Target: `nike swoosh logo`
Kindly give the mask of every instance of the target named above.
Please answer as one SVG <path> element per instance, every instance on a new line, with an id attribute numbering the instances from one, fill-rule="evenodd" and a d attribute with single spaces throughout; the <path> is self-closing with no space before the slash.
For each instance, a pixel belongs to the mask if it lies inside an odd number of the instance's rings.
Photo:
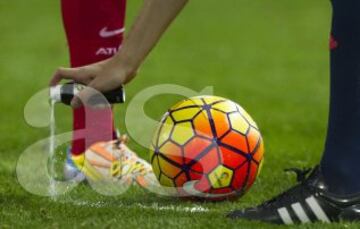
<path id="1" fill-rule="evenodd" d="M 109 28 L 105 27 L 101 29 L 99 33 L 100 37 L 104 38 L 108 38 L 111 37 L 116 36 L 125 32 L 125 28 L 122 28 L 114 30 L 109 30 L 107 29 Z"/>

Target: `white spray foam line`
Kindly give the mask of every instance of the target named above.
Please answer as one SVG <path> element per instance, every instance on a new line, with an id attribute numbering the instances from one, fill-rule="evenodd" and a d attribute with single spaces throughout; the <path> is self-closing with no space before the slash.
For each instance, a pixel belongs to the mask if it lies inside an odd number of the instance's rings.
<path id="1" fill-rule="evenodd" d="M 50 123 L 50 133 L 49 148 L 50 168 L 50 175 L 53 176 L 54 176 L 55 172 L 55 163 L 54 159 L 55 153 L 55 146 L 56 142 L 55 135 L 56 131 L 55 112 L 55 105 L 56 101 L 52 100 L 51 101 Z M 50 193 L 51 197 L 55 199 L 56 197 L 56 187 L 55 181 L 51 178 L 49 190 L 49 195 Z"/>
<path id="2" fill-rule="evenodd" d="M 186 207 L 174 206 L 175 205 L 159 206 L 159 205 L 155 203 L 149 206 L 138 203 L 137 206 L 143 209 L 152 209 L 160 211 L 167 211 L 186 212 L 194 213 L 199 212 L 207 212 L 210 210 L 207 208 L 205 208 L 201 206 Z"/>
<path id="3" fill-rule="evenodd" d="M 131 205 L 120 203 L 115 206 L 118 208 L 133 208 L 150 209 L 158 211 L 169 211 L 182 212 L 199 213 L 204 212 L 208 212 L 211 210 L 198 205 L 197 205 L 186 207 L 177 206 L 173 205 L 159 205 L 158 203 L 154 203 L 150 205 L 147 205 L 139 203 L 135 203 Z M 111 205 L 101 201 L 96 202 L 80 201 L 62 201 L 63 203 L 72 204 L 78 206 L 87 206 L 95 208 L 109 207 Z"/>

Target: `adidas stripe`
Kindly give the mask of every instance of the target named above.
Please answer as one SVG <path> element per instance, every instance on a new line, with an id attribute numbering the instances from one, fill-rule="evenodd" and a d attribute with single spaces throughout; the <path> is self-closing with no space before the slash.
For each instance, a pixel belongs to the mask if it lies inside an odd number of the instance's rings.
<path id="1" fill-rule="evenodd" d="M 317 218 L 319 221 L 326 222 L 330 222 L 330 220 L 324 211 L 319 204 L 314 196 L 309 196 L 305 201 L 307 205 L 308 205 L 312 212 Z M 291 207 L 294 212 L 295 212 L 296 216 L 300 221 L 302 223 L 306 223 L 311 222 L 311 221 L 308 215 L 302 205 L 298 202 L 295 203 L 291 205 Z M 279 215 L 282 220 L 284 224 L 294 224 L 295 219 L 292 218 L 287 208 L 286 207 L 282 207 L 277 210 Z"/>

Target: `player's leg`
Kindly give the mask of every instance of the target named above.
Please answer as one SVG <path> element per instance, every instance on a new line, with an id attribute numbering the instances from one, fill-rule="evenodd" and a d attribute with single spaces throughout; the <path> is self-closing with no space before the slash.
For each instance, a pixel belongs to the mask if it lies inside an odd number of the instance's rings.
<path id="1" fill-rule="evenodd" d="M 334 16 L 332 27 L 331 56 L 331 88 L 330 111 L 328 133 L 325 152 L 321 163 L 322 171 L 331 191 L 339 194 L 360 193 L 360 124 L 360 12 L 360 1 L 354 0 L 333 0 Z"/>
<path id="2" fill-rule="evenodd" d="M 333 14 L 332 35 L 330 44 L 331 48 L 331 93 L 329 127 L 325 153 L 320 167 L 315 168 L 311 174 L 297 185 L 278 196 L 256 207 L 231 212 L 228 217 L 262 221 L 280 224 L 304 223 L 317 221 L 330 222 L 342 220 L 360 220 L 360 182 L 359 178 L 360 172 L 360 54 L 360 0 L 333 0 Z M 304 177 L 305 172 L 298 177 Z"/>
<path id="3" fill-rule="evenodd" d="M 126 0 L 61 0 L 64 29 L 65 28 L 69 48 L 71 65 L 73 67 L 78 67 L 100 61 L 108 58 L 114 55 L 118 50 L 123 39 Z M 94 143 L 100 141 L 107 141 L 111 140 L 115 137 L 112 113 L 111 109 L 95 109 L 81 107 L 77 109 L 73 110 L 73 128 L 74 132 L 71 150 L 72 158 L 81 162 L 83 154 L 88 147 Z"/>

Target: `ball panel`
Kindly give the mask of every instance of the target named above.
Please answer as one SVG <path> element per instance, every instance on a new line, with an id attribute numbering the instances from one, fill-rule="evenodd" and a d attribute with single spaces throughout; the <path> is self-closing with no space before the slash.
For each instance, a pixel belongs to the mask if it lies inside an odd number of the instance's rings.
<path id="1" fill-rule="evenodd" d="M 250 163 L 245 163 L 244 165 L 234 171 L 234 174 L 232 182 L 232 187 L 236 190 L 240 191 L 245 187 L 247 179 L 248 173 L 248 164 Z"/>
<path id="2" fill-rule="evenodd" d="M 224 113 L 231 113 L 237 111 L 237 108 L 235 104 L 231 102 L 227 101 L 225 101 L 223 102 L 217 103 L 213 105 L 212 104 L 212 108 L 218 110 L 218 111 L 222 111 Z"/>
<path id="3" fill-rule="evenodd" d="M 232 169 L 235 169 L 240 166 L 239 165 L 244 163 L 247 159 L 245 156 L 239 153 L 232 150 L 228 149 L 224 147 L 220 147 L 220 156 L 221 164 L 223 164 Z"/>
<path id="4" fill-rule="evenodd" d="M 246 135 L 250 126 L 249 124 L 243 116 L 242 117 L 240 113 L 233 113 L 229 114 L 229 119 L 231 123 L 231 128 L 244 135 Z"/>
<path id="5" fill-rule="evenodd" d="M 246 119 L 249 124 L 257 129 L 258 129 L 258 127 L 256 123 L 248 113 L 246 110 L 241 107 L 242 106 L 237 105 L 238 109 L 242 116 Z"/>
<path id="6" fill-rule="evenodd" d="M 264 151 L 264 145 L 262 140 L 261 138 L 258 146 L 256 150 L 253 154 L 253 159 L 257 161 L 259 163 L 261 160 L 262 162 Z"/>
<path id="7" fill-rule="evenodd" d="M 233 171 L 230 169 L 222 165 L 220 165 L 209 174 L 208 176 L 212 187 L 216 189 L 229 187 L 231 183 L 233 174 Z"/>
<path id="8" fill-rule="evenodd" d="M 232 148 L 234 148 L 242 152 L 247 153 L 249 152 L 248 147 L 248 145 L 246 137 L 234 131 L 230 131 L 223 139 L 222 137 L 221 141 L 224 145 L 225 143 L 225 147 Z"/>
<path id="9" fill-rule="evenodd" d="M 164 144 L 170 137 L 172 132 L 173 132 L 174 126 L 174 124 L 170 116 L 167 116 L 164 120 L 163 124 L 160 127 L 158 131 L 158 135 L 155 141 L 155 145 L 159 147 L 160 146 Z"/>
<path id="10" fill-rule="evenodd" d="M 150 158 L 151 163 L 155 154 L 154 150 L 155 152 L 155 148 L 153 144 L 151 144 L 149 148 Z"/>
<path id="11" fill-rule="evenodd" d="M 197 172 L 193 170 L 189 170 L 188 174 L 191 181 L 192 180 L 199 180 L 203 178 L 204 176 L 204 174 Z"/>
<path id="12" fill-rule="evenodd" d="M 200 107 L 204 104 L 203 103 L 200 99 L 187 99 L 183 100 L 179 102 L 168 110 L 171 111 L 182 109 L 185 109 L 189 107 L 196 107 L 196 106 Z"/>
<path id="13" fill-rule="evenodd" d="M 201 108 L 197 107 L 193 107 L 195 108 L 191 108 L 183 109 L 171 112 L 171 115 L 176 122 L 180 122 L 188 120 L 192 120 L 201 110 Z"/>
<path id="14" fill-rule="evenodd" d="M 214 146 L 213 148 L 204 152 L 203 152 L 199 155 L 203 156 L 195 162 L 193 166 L 191 166 L 191 169 L 199 173 L 201 173 L 208 174 L 218 166 L 220 161 L 219 158 L 217 150 Z"/>
<path id="15" fill-rule="evenodd" d="M 205 176 L 203 177 L 198 179 L 198 181 L 194 186 L 194 188 L 201 192 L 206 193 L 208 193 L 210 191 L 211 187 L 210 181 Z"/>
<path id="16" fill-rule="evenodd" d="M 171 139 L 178 144 L 183 145 L 187 142 L 195 135 L 191 122 L 183 122 L 185 123 L 180 123 L 176 124 L 173 131 L 171 135 Z"/>
<path id="17" fill-rule="evenodd" d="M 202 106 L 204 105 L 204 101 L 199 97 L 193 97 L 189 99 L 192 101 L 193 105 Z"/>
<path id="18" fill-rule="evenodd" d="M 211 192 L 209 193 L 216 194 L 227 194 L 232 193 L 235 191 L 230 187 L 225 187 L 227 188 L 222 188 L 211 190 Z"/>
<path id="19" fill-rule="evenodd" d="M 177 187 L 182 187 L 184 183 L 185 183 L 189 180 L 188 179 L 185 173 L 185 172 L 183 172 L 179 174 L 175 179 L 175 183 Z"/>
<path id="20" fill-rule="evenodd" d="M 154 156 L 151 164 L 152 164 L 153 171 L 157 178 L 159 178 L 161 173 L 160 167 L 159 165 L 158 156 L 155 156 L 155 158 Z"/>
<path id="21" fill-rule="evenodd" d="M 180 165 L 184 163 L 184 159 L 181 147 L 177 145 L 172 142 L 168 141 L 160 148 L 160 152 L 161 154 L 166 156 L 166 157 Z"/>
<path id="22" fill-rule="evenodd" d="M 163 174 L 161 174 L 160 177 L 159 181 L 161 185 L 168 187 L 175 187 L 175 185 L 172 179 L 171 179 Z"/>
<path id="23" fill-rule="evenodd" d="M 247 190 L 250 189 L 250 188 L 253 184 L 254 183 L 258 173 L 258 165 L 256 163 L 252 162 L 250 164 L 249 174 L 247 184 L 245 189 Z"/>
<path id="24" fill-rule="evenodd" d="M 223 101 L 227 100 L 221 97 L 215 96 L 201 96 L 201 98 L 204 102 L 205 101 L 206 104 L 210 105 Z"/>
<path id="25" fill-rule="evenodd" d="M 206 148 L 210 147 L 212 143 L 210 140 L 202 138 L 197 136 L 197 137 L 194 138 L 185 145 L 184 150 L 185 163 L 189 163 L 192 161 L 202 153 Z"/>
<path id="26" fill-rule="evenodd" d="M 213 139 L 213 134 L 210 123 L 208 115 L 206 111 L 202 111 L 201 113 L 197 115 L 193 121 L 195 131 L 197 135 L 203 136 L 209 138 Z"/>
<path id="27" fill-rule="evenodd" d="M 181 171 L 181 169 L 169 161 L 165 158 L 161 156 L 158 157 L 159 163 L 159 165 L 162 172 L 165 175 L 169 178 L 173 178 L 177 176 Z"/>
<path id="28" fill-rule="evenodd" d="M 210 110 L 212 118 L 215 128 L 217 137 L 219 138 L 221 137 L 230 130 L 230 126 L 227 115 L 219 111 L 215 110 Z"/>
<path id="29" fill-rule="evenodd" d="M 261 137 L 260 134 L 255 128 L 251 127 L 249 132 L 247 136 L 248 141 L 249 145 L 249 152 L 253 152 L 259 145 L 261 141 Z"/>

